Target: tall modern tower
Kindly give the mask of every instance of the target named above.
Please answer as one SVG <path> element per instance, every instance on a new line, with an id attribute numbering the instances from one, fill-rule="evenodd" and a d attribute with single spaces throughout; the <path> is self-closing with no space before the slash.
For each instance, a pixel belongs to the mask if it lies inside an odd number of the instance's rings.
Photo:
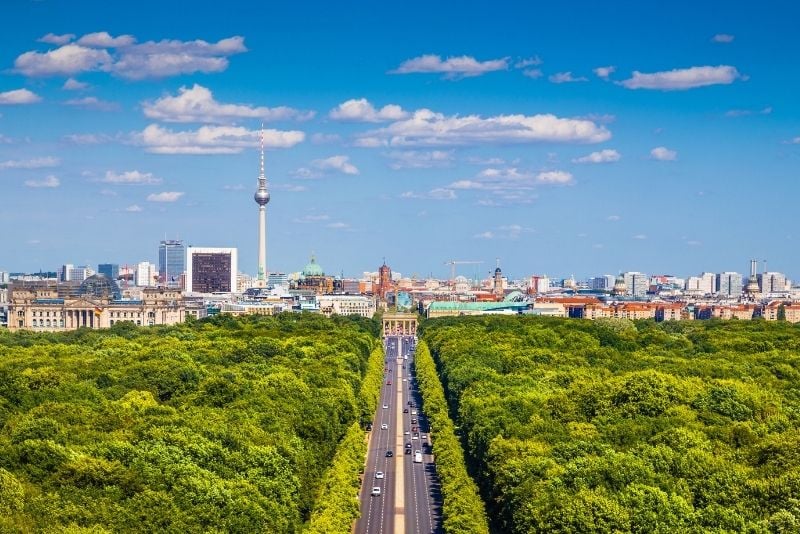
<path id="1" fill-rule="evenodd" d="M 264 154 L 264 132 L 262 127 L 261 135 L 260 158 L 260 170 L 258 180 L 258 188 L 254 196 L 254 200 L 259 206 L 259 222 L 258 245 L 258 275 L 257 280 L 263 284 L 266 280 L 266 206 L 270 200 L 270 194 L 267 189 L 267 185 L 265 173 Z"/>

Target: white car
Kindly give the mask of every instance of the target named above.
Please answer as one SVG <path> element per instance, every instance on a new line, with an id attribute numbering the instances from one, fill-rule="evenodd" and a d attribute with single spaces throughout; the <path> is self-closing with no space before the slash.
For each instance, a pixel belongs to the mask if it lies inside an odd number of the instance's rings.
<path id="1" fill-rule="evenodd" d="M 405 431 L 404 434 L 405 435 L 409 435 L 410 433 L 409 431 Z"/>
<path id="2" fill-rule="evenodd" d="M 419 438 L 415 435 L 411 437 L 412 440 L 416 440 Z"/>
<path id="3" fill-rule="evenodd" d="M 384 479 L 385 476 L 383 472 L 381 471 L 377 471 L 375 474 L 375 478 L 378 479 Z"/>
<path id="4" fill-rule="evenodd" d="M 403 378 L 403 382 L 406 382 L 408 380 L 405 378 Z"/>
<path id="5" fill-rule="evenodd" d="M 428 435 L 427 437 L 427 434 L 422 434 L 421 437 L 423 439 L 427 439 Z"/>
<path id="6" fill-rule="evenodd" d="M 372 496 L 380 496 L 381 494 L 381 488 L 376 486 L 377 487 L 373 487 L 371 493 Z"/>
<path id="7" fill-rule="evenodd" d="M 411 415 L 417 415 L 417 410 L 412 410 L 411 413 Z"/>
<path id="8" fill-rule="evenodd" d="M 386 423 L 382 424 L 381 425 L 381 429 L 384 430 L 388 430 L 388 424 L 384 424 Z"/>
<path id="9" fill-rule="evenodd" d="M 387 409 L 389 408 L 388 404 L 384 404 L 383 407 L 383 409 Z"/>

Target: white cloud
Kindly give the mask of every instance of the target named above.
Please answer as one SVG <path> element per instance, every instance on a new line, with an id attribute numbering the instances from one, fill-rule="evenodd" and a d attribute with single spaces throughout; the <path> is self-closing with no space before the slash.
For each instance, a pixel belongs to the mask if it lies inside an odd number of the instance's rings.
<path id="1" fill-rule="evenodd" d="M 550 142 L 596 143 L 608 140 L 612 135 L 605 127 L 588 120 L 565 118 L 560 118 L 551 114 L 527 115 L 501 115 L 485 118 L 476 115 L 460 116 L 448 116 L 425 109 L 414 111 L 410 118 L 392 123 L 386 127 L 364 133 L 358 137 L 355 144 L 362 147 L 443 146 L 523 143 Z"/>
<path id="2" fill-rule="evenodd" d="M 75 34 L 64 34 L 60 35 L 49 33 L 39 39 L 36 41 L 44 43 L 57 45 L 61 46 L 69 42 L 75 38 Z"/>
<path id="3" fill-rule="evenodd" d="M 212 43 L 201 40 L 189 41 L 167 40 L 137 44 L 132 36 L 121 36 L 114 38 L 104 31 L 83 36 L 78 43 L 69 43 L 45 52 L 27 51 L 15 59 L 15 71 L 30 77 L 61 75 L 70 76 L 83 72 L 99 71 L 108 72 L 127 79 L 136 80 L 202 72 L 207 73 L 224 71 L 228 65 L 228 56 L 246 51 L 243 37 L 235 36 Z"/>
<path id="4" fill-rule="evenodd" d="M 342 222 L 334 222 L 326 225 L 327 228 L 336 229 L 349 229 L 350 225 L 346 223 Z"/>
<path id="5" fill-rule="evenodd" d="M 134 213 L 143 211 L 143 209 L 138 205 L 136 203 L 125 208 L 125 211 L 128 212 Z"/>
<path id="6" fill-rule="evenodd" d="M 538 56 L 534 56 L 529 58 L 525 58 L 517 61 L 514 65 L 515 68 L 520 69 L 524 69 L 528 67 L 541 65 L 543 62 Z"/>
<path id="7" fill-rule="evenodd" d="M 556 84 L 567 83 L 582 82 L 589 81 L 584 77 L 574 77 L 571 72 L 561 72 L 552 75 L 548 77 L 549 81 Z"/>
<path id="8" fill-rule="evenodd" d="M 104 32 L 96 32 L 87 34 L 78 39 L 77 44 L 95 48 L 116 48 L 129 46 L 135 43 L 136 39 L 130 35 L 123 35 L 116 37 L 112 37 L 108 32 L 102 31 Z"/>
<path id="9" fill-rule="evenodd" d="M 105 177 L 98 181 L 105 183 L 124 185 L 150 185 L 159 184 L 163 181 L 151 173 L 144 173 L 136 170 L 119 173 L 110 170 L 105 173 Z"/>
<path id="10" fill-rule="evenodd" d="M 44 157 L 25 160 L 8 160 L 0 163 L 0 170 L 7 169 L 33 169 L 55 167 L 60 164 L 60 159 L 49 156 L 48 157 Z"/>
<path id="11" fill-rule="evenodd" d="M 727 111 L 724 115 L 731 118 L 754 115 L 767 115 L 771 114 L 773 110 L 771 106 L 768 106 L 761 109 L 756 110 L 748 109 L 734 109 Z"/>
<path id="12" fill-rule="evenodd" d="M 340 172 L 345 174 L 354 175 L 359 174 L 359 170 L 356 166 L 349 162 L 349 156 L 338 155 L 327 158 L 315 160 L 311 162 L 311 168 L 307 167 L 300 167 L 291 173 L 294 177 L 302 179 L 315 179 L 320 178 L 328 172 Z"/>
<path id="13" fill-rule="evenodd" d="M 271 185 L 272 190 L 292 192 L 303 192 L 308 190 L 308 187 L 301 185 L 280 183 L 276 183 Z"/>
<path id="14" fill-rule="evenodd" d="M 620 153 L 616 150 L 612 149 L 604 149 L 604 150 L 593 152 L 585 156 L 571 160 L 575 163 L 601 163 L 614 162 L 618 161 L 621 157 Z"/>
<path id="15" fill-rule="evenodd" d="M 3 92 L 0 92 L 0 105 L 25 104 L 29 104 L 36 103 L 41 101 L 41 97 L 29 90 L 25 88 Z"/>
<path id="16" fill-rule="evenodd" d="M 25 52 L 15 59 L 15 70 L 29 77 L 60 75 L 70 76 L 78 73 L 99 70 L 107 70 L 113 60 L 108 51 L 85 47 L 75 44 L 67 44 L 56 49 L 42 53 L 34 51 Z"/>
<path id="17" fill-rule="evenodd" d="M 531 233 L 534 231 L 532 228 L 524 227 L 518 224 L 511 224 L 509 225 L 504 225 L 499 227 L 494 230 L 485 231 L 474 235 L 473 238 L 480 239 L 495 239 L 515 240 L 519 238 L 522 234 Z"/>
<path id="18" fill-rule="evenodd" d="M 360 99 L 351 99 L 340 104 L 329 112 L 328 116 L 334 120 L 358 122 L 379 122 L 405 119 L 410 115 L 397 104 L 387 104 L 378 110 L 365 98 Z"/>
<path id="19" fill-rule="evenodd" d="M 454 151 L 432 150 L 434 151 L 392 151 L 385 155 L 391 160 L 389 165 L 391 168 L 397 170 L 405 168 L 436 168 L 447 167 L 451 165 L 454 159 Z"/>
<path id="20" fill-rule="evenodd" d="M 495 237 L 493 232 L 491 231 L 483 231 L 485 232 L 478 233 L 473 235 L 473 238 L 478 239 L 492 239 Z"/>
<path id="21" fill-rule="evenodd" d="M 411 191 L 404 192 L 399 197 L 403 199 L 415 199 L 438 200 L 453 200 L 457 198 L 455 191 L 449 188 L 434 188 L 427 192 L 419 193 Z"/>
<path id="22" fill-rule="evenodd" d="M 647 235 L 643 234 L 635 234 L 637 235 L 633 235 L 632 238 L 638 240 L 643 240 L 647 239 Z"/>
<path id="23" fill-rule="evenodd" d="M 197 84 L 190 88 L 180 87 L 178 96 L 164 96 L 153 102 L 147 101 L 142 104 L 144 114 L 149 118 L 169 122 L 188 122 L 227 123 L 244 118 L 254 118 L 269 121 L 285 120 L 289 119 L 304 120 L 311 119 L 315 113 L 282 106 L 273 108 L 265 107 L 255 107 L 243 104 L 223 104 L 216 101 L 210 90 Z"/>
<path id="24" fill-rule="evenodd" d="M 650 154 L 651 158 L 656 160 L 663 161 L 672 161 L 677 159 L 677 152 L 662 146 L 651 149 Z"/>
<path id="25" fill-rule="evenodd" d="M 608 221 L 619 221 L 622 219 L 621 216 L 617 215 L 609 215 L 607 218 Z"/>
<path id="26" fill-rule="evenodd" d="M 232 185 L 228 184 L 223 186 L 223 189 L 229 191 L 243 191 L 246 187 L 242 184 L 234 184 Z"/>
<path id="27" fill-rule="evenodd" d="M 173 131 L 151 123 L 143 131 L 132 134 L 132 141 L 136 144 L 143 146 L 149 152 L 163 154 L 230 154 L 239 153 L 246 148 L 258 147 L 261 134 L 261 130 L 249 130 L 243 127 L 225 126 L 203 126 L 196 130 L 180 131 Z M 268 148 L 289 148 L 305 140 L 305 134 L 300 131 L 286 131 L 267 129 L 264 132 L 264 145 Z"/>
<path id="28" fill-rule="evenodd" d="M 147 201 L 152 202 L 170 203 L 178 200 L 186 193 L 182 192 L 162 192 L 148 195 L 146 199 Z"/>
<path id="29" fill-rule="evenodd" d="M 735 36 L 730 34 L 726 34 L 717 34 L 712 37 L 712 42 L 721 43 L 729 43 L 734 42 Z"/>
<path id="30" fill-rule="evenodd" d="M 315 133 L 311 136 L 311 142 L 315 144 L 324 144 L 337 143 L 341 141 L 341 137 L 337 134 Z"/>
<path id="31" fill-rule="evenodd" d="M 544 184 L 559 184 L 564 185 L 573 183 L 573 175 L 568 172 L 555 170 L 557 171 L 548 171 L 540 172 L 537 176 L 537 181 Z"/>
<path id="32" fill-rule="evenodd" d="M 786 141 L 786 143 L 791 144 L 800 144 L 800 136 L 796 137 L 795 137 L 788 141 Z M 2 168 L 2 164 L 0 164 L 0 168 Z"/>
<path id="33" fill-rule="evenodd" d="M 305 224 L 309 224 L 323 222 L 330 220 L 330 216 L 326 214 L 309 214 L 302 217 L 297 218 L 293 219 L 293 223 Z"/>
<path id="34" fill-rule="evenodd" d="M 65 105 L 87 109 L 102 111 L 115 111 L 120 109 L 120 105 L 114 102 L 105 101 L 92 96 L 91 97 L 87 97 L 75 99 L 71 99 L 64 102 Z"/>
<path id="35" fill-rule="evenodd" d="M 541 69 L 535 68 L 533 69 L 527 69 L 523 70 L 523 75 L 530 78 L 535 79 L 537 79 L 543 76 L 543 73 Z"/>
<path id="36" fill-rule="evenodd" d="M 721 65 L 719 66 L 705 66 L 676 69 L 669 71 L 650 73 L 645 73 L 634 71 L 632 77 L 619 83 L 629 89 L 683 90 L 712 85 L 729 84 L 742 77 L 735 67 Z"/>
<path id="37" fill-rule="evenodd" d="M 396 70 L 389 72 L 395 74 L 422 73 L 442 73 L 446 79 L 457 79 L 467 77 L 479 76 L 489 72 L 508 69 L 508 58 L 504 58 L 485 61 L 479 61 L 470 56 L 449 57 L 444 61 L 440 55 L 424 55 L 404 61 Z"/>
<path id="38" fill-rule="evenodd" d="M 63 83 L 62 89 L 75 91 L 76 90 L 83 90 L 89 88 L 89 83 L 81 82 L 73 78 L 69 78 Z"/>
<path id="39" fill-rule="evenodd" d="M 602 79 L 607 80 L 611 74 L 615 72 L 616 68 L 615 66 L 607 66 L 603 67 L 598 67 L 593 70 L 594 74 Z"/>
<path id="40" fill-rule="evenodd" d="M 99 144 L 112 141 L 114 138 L 106 134 L 68 134 L 63 137 L 64 140 L 74 144 Z"/>
<path id="41" fill-rule="evenodd" d="M 468 163 L 476 165 L 501 165 L 505 164 L 505 160 L 501 158 L 495 157 L 487 158 L 473 157 L 469 157 L 467 160 Z"/>
<path id="42" fill-rule="evenodd" d="M 23 183 L 28 187 L 33 188 L 57 188 L 60 184 L 60 180 L 56 176 L 52 175 L 47 175 L 44 179 L 40 180 L 27 180 Z"/>

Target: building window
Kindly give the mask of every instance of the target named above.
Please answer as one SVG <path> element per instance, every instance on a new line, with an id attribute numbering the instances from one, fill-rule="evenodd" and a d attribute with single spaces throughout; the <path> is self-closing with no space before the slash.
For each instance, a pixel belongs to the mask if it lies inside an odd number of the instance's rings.
<path id="1" fill-rule="evenodd" d="M 110 326 L 113 326 L 114 324 L 114 320 L 110 320 Z"/>

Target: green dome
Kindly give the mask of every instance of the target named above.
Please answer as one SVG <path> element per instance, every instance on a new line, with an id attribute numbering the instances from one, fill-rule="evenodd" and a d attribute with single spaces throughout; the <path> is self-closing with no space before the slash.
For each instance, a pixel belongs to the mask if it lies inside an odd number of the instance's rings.
<path id="1" fill-rule="evenodd" d="M 323 276 L 324 274 L 323 270 L 320 265 L 316 263 L 315 257 L 312 254 L 310 261 L 304 268 L 302 272 L 304 277 L 319 276 Z"/>

